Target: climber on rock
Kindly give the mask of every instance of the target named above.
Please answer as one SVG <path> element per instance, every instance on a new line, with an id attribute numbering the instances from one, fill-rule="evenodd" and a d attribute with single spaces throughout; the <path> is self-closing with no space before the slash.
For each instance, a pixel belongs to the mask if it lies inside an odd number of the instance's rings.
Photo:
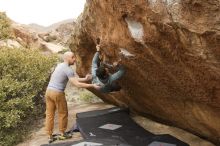
<path id="1" fill-rule="evenodd" d="M 98 84 L 102 87 L 99 90 L 103 93 L 108 93 L 118 91 L 120 91 L 121 87 L 115 82 L 119 79 L 124 75 L 125 71 L 124 67 L 118 63 L 121 61 L 117 62 L 114 62 L 113 65 L 108 64 L 101 61 L 101 49 L 99 43 L 96 47 L 97 51 L 94 56 L 92 62 L 92 78 L 93 76 L 92 83 L 94 84 Z M 112 74 L 110 74 L 108 68 L 116 68 L 116 72 Z"/>

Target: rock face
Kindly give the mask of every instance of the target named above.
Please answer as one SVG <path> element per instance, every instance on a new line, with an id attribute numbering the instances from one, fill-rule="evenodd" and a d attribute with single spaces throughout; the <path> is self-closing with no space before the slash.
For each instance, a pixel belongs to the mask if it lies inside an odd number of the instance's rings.
<path id="1" fill-rule="evenodd" d="M 74 20 L 70 19 L 71 20 L 65 20 L 54 24 L 50 26 L 44 28 L 44 29 L 45 30 L 38 34 L 38 35 L 41 39 L 47 42 L 49 42 L 57 44 L 62 44 L 64 46 L 69 46 L 69 42 L 68 41 L 71 36 L 71 34 L 74 28 L 75 24 Z M 33 26 L 32 24 L 31 26 Z M 42 29 L 43 31 L 43 28 Z"/>
<path id="2" fill-rule="evenodd" d="M 44 52 L 47 53 L 57 53 L 61 51 L 65 51 L 65 46 L 69 46 L 66 44 L 68 44 L 67 40 L 70 38 L 72 30 L 73 30 L 74 26 L 74 22 L 65 22 L 65 20 L 62 24 L 61 21 L 59 24 L 55 25 L 55 24 L 50 27 L 46 27 L 52 31 L 42 33 L 31 26 L 20 24 L 13 22 L 11 26 L 14 36 L 15 37 L 11 40 L 1 40 L 0 42 L 0 46 L 6 46 L 12 48 L 19 48 L 21 47 L 35 49 L 39 49 Z"/>
<path id="3" fill-rule="evenodd" d="M 32 30 L 26 26 L 21 24 L 15 23 L 14 22 L 11 26 L 13 30 L 15 36 L 15 40 L 19 42 L 22 46 L 26 48 L 30 48 L 34 46 L 38 46 L 39 42 L 38 44 L 39 38 L 37 36 L 37 32 L 36 32 Z"/>
<path id="4" fill-rule="evenodd" d="M 77 71 L 80 75 L 84 75 L 90 71 L 91 61 L 95 51 L 95 45 L 97 37 L 100 37 L 106 61 L 112 62 L 119 59 L 119 52 L 123 53 L 122 63 L 126 66 L 127 72 L 120 82 L 123 90 L 117 93 L 105 94 L 95 93 L 104 100 L 122 106 L 126 106 L 140 113 L 156 119 L 185 129 L 203 137 L 207 138 L 217 144 L 220 144 L 220 0 L 209 0 L 205 1 L 199 0 L 113 0 L 87 0 L 84 12 L 78 19 L 71 40 L 72 42 L 70 46 L 73 52 L 76 52 L 78 60 Z"/>

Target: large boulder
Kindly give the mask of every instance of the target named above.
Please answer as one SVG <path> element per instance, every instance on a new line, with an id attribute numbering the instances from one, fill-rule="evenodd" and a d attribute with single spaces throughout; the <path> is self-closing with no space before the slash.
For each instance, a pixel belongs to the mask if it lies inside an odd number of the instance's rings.
<path id="1" fill-rule="evenodd" d="M 19 42 L 22 46 L 26 48 L 30 48 L 36 46 L 38 46 L 38 43 L 39 39 L 37 35 L 37 32 L 34 31 L 27 26 L 22 24 L 17 23 L 13 22 L 11 26 L 15 36 L 15 40 Z"/>
<path id="2" fill-rule="evenodd" d="M 74 31 L 72 35 L 70 48 L 76 53 L 78 59 L 77 66 L 77 71 L 80 75 L 84 75 L 90 71 L 91 61 L 95 51 L 96 39 L 100 37 L 106 61 L 112 62 L 119 59 L 121 53 L 125 55 L 122 58 L 122 63 L 126 66 L 127 72 L 120 82 L 123 90 L 117 93 L 103 94 L 94 91 L 99 97 L 106 101 L 122 106 L 127 106 L 139 113 L 153 118 L 160 121 L 180 127 L 203 137 L 207 138 L 217 144 L 220 144 L 220 20 L 220 1 L 218 0 L 129 0 L 88 0 L 83 13 L 78 19 Z"/>
<path id="3" fill-rule="evenodd" d="M 0 47 L 4 47 L 13 48 L 21 48 L 22 46 L 20 43 L 14 40 L 10 39 L 5 39 L 7 40 L 0 40 Z"/>
<path id="4" fill-rule="evenodd" d="M 60 44 L 67 47 L 68 45 L 69 47 L 69 43 L 68 41 L 71 36 L 71 34 L 74 28 L 75 22 L 76 21 L 72 19 L 68 19 L 68 20 L 61 21 L 57 23 L 55 23 L 47 27 L 38 27 L 41 28 L 40 30 L 43 30 L 44 31 L 37 31 L 39 32 L 38 36 L 44 41 L 56 44 Z M 38 30 L 39 30 L 39 29 L 35 28 L 38 26 L 35 24 L 33 24 L 29 26 L 34 28 L 32 29 Z"/>

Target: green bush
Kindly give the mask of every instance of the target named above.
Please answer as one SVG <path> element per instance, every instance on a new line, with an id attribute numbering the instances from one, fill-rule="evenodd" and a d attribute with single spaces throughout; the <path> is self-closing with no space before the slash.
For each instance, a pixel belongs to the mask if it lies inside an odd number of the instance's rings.
<path id="1" fill-rule="evenodd" d="M 43 111 L 43 98 L 39 96 L 43 93 L 46 86 L 49 77 L 50 71 L 56 60 L 56 56 L 46 56 L 36 51 L 31 50 L 19 49 L 14 49 L 0 48 L 0 124 L 0 145 L 14 145 L 22 139 L 22 133 L 26 132 L 27 128 L 25 128 L 27 123 L 31 124 L 31 118 L 33 120 L 35 116 Z"/>
<path id="2" fill-rule="evenodd" d="M 81 102 L 92 103 L 99 102 L 102 100 L 100 99 L 95 95 L 91 92 L 87 90 L 83 89 L 79 92 L 79 99 Z"/>
<path id="3" fill-rule="evenodd" d="M 70 49 L 66 48 L 62 50 L 57 53 L 62 54 L 63 54 L 68 51 L 70 51 Z"/>
<path id="4" fill-rule="evenodd" d="M 9 18 L 8 18 L 4 12 L 0 12 L 0 40 L 11 38 L 13 37 L 13 32 L 11 26 L 11 22 Z"/>

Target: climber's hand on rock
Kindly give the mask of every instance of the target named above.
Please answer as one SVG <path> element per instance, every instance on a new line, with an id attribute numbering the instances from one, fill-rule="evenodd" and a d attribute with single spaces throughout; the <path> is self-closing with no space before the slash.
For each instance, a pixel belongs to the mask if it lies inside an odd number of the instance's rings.
<path id="1" fill-rule="evenodd" d="M 102 50 L 101 49 L 100 45 L 96 45 L 96 50 L 98 51 Z"/>
<path id="2" fill-rule="evenodd" d="M 118 64 L 118 62 L 113 62 L 113 67 L 116 67 Z"/>
<path id="3" fill-rule="evenodd" d="M 121 59 L 120 59 L 117 61 L 113 62 L 113 67 L 114 67 L 118 66 L 121 62 Z"/>

